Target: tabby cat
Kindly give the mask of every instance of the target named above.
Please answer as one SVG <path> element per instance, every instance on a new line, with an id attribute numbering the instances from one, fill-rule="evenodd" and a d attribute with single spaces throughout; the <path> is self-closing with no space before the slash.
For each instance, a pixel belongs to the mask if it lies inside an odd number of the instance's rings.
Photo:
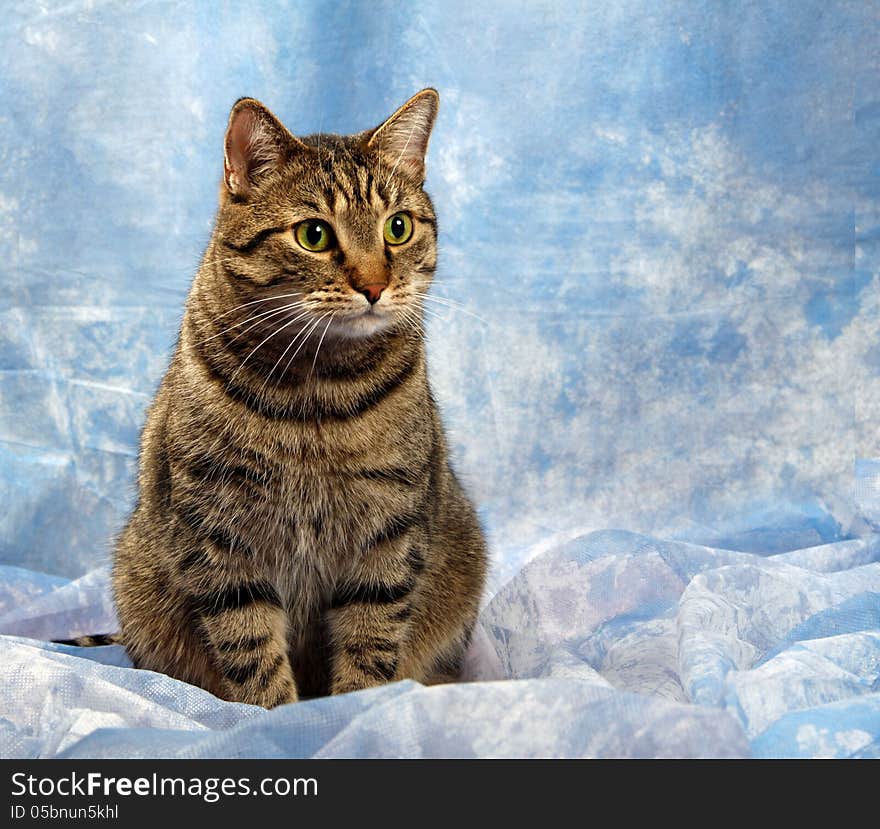
<path id="1" fill-rule="evenodd" d="M 436 267 L 437 239 L 434 209 L 424 189 L 424 159 L 439 100 L 435 90 L 425 88 L 377 128 L 351 136 L 320 134 L 295 138 L 268 109 L 252 98 L 238 100 L 231 112 L 225 137 L 224 174 L 215 228 L 190 291 L 174 356 L 149 412 L 141 441 L 138 503 L 117 544 L 113 577 L 122 641 L 137 667 L 158 671 L 200 686 L 225 699 L 271 707 L 305 697 L 346 692 L 406 677 L 430 684 L 455 679 L 477 615 L 486 565 L 485 544 L 475 513 L 448 462 L 445 435 L 426 375 L 422 301 Z"/>

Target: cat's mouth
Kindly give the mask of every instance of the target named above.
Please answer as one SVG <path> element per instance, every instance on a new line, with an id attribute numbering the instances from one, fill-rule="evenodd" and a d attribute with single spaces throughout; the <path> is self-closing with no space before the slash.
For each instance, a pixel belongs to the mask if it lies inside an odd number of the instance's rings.
<path id="1" fill-rule="evenodd" d="M 373 304 L 363 308 L 359 308 L 351 312 L 348 316 L 349 319 L 364 319 L 381 320 L 386 319 L 390 316 L 388 308 L 377 304 Z"/>

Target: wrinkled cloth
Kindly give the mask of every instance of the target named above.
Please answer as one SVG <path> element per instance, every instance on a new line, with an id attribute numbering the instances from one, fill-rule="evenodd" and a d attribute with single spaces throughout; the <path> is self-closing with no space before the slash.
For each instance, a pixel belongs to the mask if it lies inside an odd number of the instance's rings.
<path id="1" fill-rule="evenodd" d="M 306 701 L 269 711 L 219 700 L 207 692 L 156 673 L 131 668 L 122 647 L 77 648 L 37 641 L 41 637 L 113 630 L 115 626 L 105 568 L 71 582 L 11 568 L 1 570 L 0 662 L 4 676 L 0 688 L 0 751 L 12 757 L 880 757 L 880 535 L 765 557 L 658 539 L 618 530 L 583 535 L 534 557 L 485 607 L 466 663 L 466 683 L 429 687 L 406 681 L 336 697 Z"/>

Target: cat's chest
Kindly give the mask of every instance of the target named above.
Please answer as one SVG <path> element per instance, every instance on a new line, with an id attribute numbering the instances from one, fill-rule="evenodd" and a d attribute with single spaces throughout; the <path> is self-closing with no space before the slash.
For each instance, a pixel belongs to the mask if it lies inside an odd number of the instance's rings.
<path id="1" fill-rule="evenodd" d="M 266 474 L 265 504 L 267 511 L 277 517 L 286 516 L 290 525 L 297 527 L 300 540 L 306 543 L 312 542 L 333 543 L 377 508 L 377 500 L 383 502 L 393 495 L 393 488 L 381 482 L 381 470 L 417 467 L 423 463 L 425 451 L 422 441 L 407 440 L 407 422 L 399 420 L 393 423 L 384 423 L 382 429 L 330 428 L 297 429 L 275 442 L 270 452 L 265 455 L 270 462 Z"/>
<path id="2" fill-rule="evenodd" d="M 394 517 L 414 512 L 421 487 L 417 480 L 426 474 L 426 459 L 429 445 L 406 419 L 386 420 L 380 430 L 361 419 L 357 424 L 360 428 L 341 426 L 308 427 L 293 425 L 284 430 L 279 427 L 256 436 L 252 433 L 235 435 L 235 445 L 246 447 L 239 452 L 242 458 L 263 458 L 258 487 L 253 487 L 244 504 L 246 530 L 273 580 L 280 579 L 292 593 L 305 590 L 322 594 L 330 591 L 363 551 L 364 543 Z"/>
<path id="3" fill-rule="evenodd" d="M 312 562 L 319 558 L 332 563 L 345 556 L 375 497 L 370 480 L 358 473 L 364 466 L 364 461 L 340 444 L 331 451 L 322 451 L 322 445 L 311 445 L 306 450 L 276 451 L 259 497 L 253 503 L 255 528 L 275 554 L 295 563 L 298 559 L 305 558 Z"/>
<path id="4" fill-rule="evenodd" d="M 275 458 L 258 491 L 252 491 L 242 509 L 242 520 L 236 520 L 240 532 L 248 535 L 250 548 L 261 565 L 264 577 L 276 586 L 287 604 L 304 610 L 309 606 L 319 604 L 331 590 L 344 564 L 344 547 L 336 528 L 342 520 L 331 477 L 316 467 Z"/>
<path id="5" fill-rule="evenodd" d="M 299 549 L 311 549 L 320 541 L 327 542 L 330 536 L 328 522 L 331 513 L 338 519 L 339 510 L 344 508 L 344 502 L 340 497 L 338 477 L 328 470 L 324 464 L 287 458 L 276 458 L 252 507 L 253 520 L 269 543 L 280 544 L 292 551 Z"/>

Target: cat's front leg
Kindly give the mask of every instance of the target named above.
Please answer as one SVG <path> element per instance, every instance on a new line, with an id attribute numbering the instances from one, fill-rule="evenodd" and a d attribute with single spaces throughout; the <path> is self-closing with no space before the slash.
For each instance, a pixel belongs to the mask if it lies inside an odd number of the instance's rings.
<path id="1" fill-rule="evenodd" d="M 328 614 L 328 621 L 333 653 L 332 660 L 331 693 L 340 694 L 400 679 L 401 651 L 405 645 L 410 630 L 413 611 L 412 606 L 418 586 L 418 576 L 425 565 L 417 544 L 410 542 L 380 557 L 381 567 L 371 567 L 368 559 L 336 588 Z"/>
<path id="2" fill-rule="evenodd" d="M 189 556 L 190 564 L 187 570 L 192 576 L 196 570 L 198 587 L 191 595 L 191 605 L 195 608 L 199 624 L 212 650 L 212 661 L 222 679 L 225 699 L 272 708 L 298 699 L 296 686 L 287 651 L 287 616 L 275 588 L 246 567 L 225 567 L 214 551 L 202 551 Z"/>

